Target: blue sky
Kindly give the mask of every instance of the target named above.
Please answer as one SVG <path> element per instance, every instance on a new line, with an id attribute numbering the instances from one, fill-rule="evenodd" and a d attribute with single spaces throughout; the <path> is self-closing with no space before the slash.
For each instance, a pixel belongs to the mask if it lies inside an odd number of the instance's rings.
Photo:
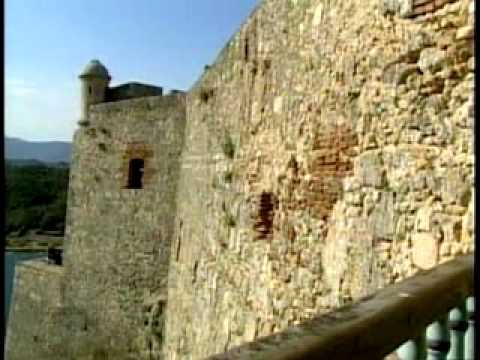
<path id="1" fill-rule="evenodd" d="M 55 140 L 71 141 L 79 114 L 79 81 L 77 76 L 90 59 L 97 58 L 105 64 L 111 73 L 113 86 L 126 81 L 139 81 L 162 86 L 167 90 L 173 88 L 187 90 L 198 78 L 206 64 L 212 63 L 229 38 L 234 34 L 260 0 L 49 0 L 6 0 L 5 8 L 5 135 L 34 141 Z"/>

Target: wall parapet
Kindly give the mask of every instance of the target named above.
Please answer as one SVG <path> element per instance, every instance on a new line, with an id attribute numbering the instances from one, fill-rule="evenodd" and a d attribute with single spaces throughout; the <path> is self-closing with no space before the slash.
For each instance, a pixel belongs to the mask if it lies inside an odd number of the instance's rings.
<path id="1" fill-rule="evenodd" d="M 6 338 L 5 357 L 11 360 L 20 359 L 55 359 L 64 358 L 66 349 L 63 348 L 64 342 L 65 330 L 62 326 L 63 312 L 63 284 L 64 268 L 60 266 L 49 264 L 46 259 L 30 260 L 16 266 L 9 325 Z"/>
<path id="2" fill-rule="evenodd" d="M 146 109 L 160 107 L 177 106 L 179 102 L 184 101 L 185 95 L 182 93 L 175 93 L 173 94 L 164 95 L 156 96 L 149 96 L 140 98 L 136 98 L 121 100 L 113 102 L 108 102 L 96 104 L 90 106 L 90 114 L 98 113 L 113 112 L 123 111 L 127 108 L 131 110 L 146 108 Z"/>

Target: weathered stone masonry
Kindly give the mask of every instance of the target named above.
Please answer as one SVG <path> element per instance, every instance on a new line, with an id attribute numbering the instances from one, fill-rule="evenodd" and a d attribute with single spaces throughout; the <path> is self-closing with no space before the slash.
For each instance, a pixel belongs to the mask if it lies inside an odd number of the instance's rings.
<path id="1" fill-rule="evenodd" d="M 162 310 L 166 302 L 167 292 L 166 284 L 175 209 L 176 184 L 185 118 L 183 96 L 170 95 L 159 97 L 151 97 L 96 105 L 90 111 L 90 126 L 80 129 L 76 136 L 73 163 L 77 166 L 70 185 L 70 228 L 66 252 L 66 275 L 70 280 L 66 296 L 72 308 L 83 313 L 91 331 L 87 336 L 94 335 L 103 339 L 110 338 L 105 352 L 110 353 L 110 348 L 120 353 L 158 352 L 162 336 Z M 145 161 L 142 189 L 127 189 L 129 160 L 139 158 Z M 102 340 L 101 347 L 108 343 Z"/>
<path id="2" fill-rule="evenodd" d="M 187 95 L 187 121 L 177 208 L 175 254 L 171 261 L 169 295 L 166 330 L 165 355 L 168 359 L 199 359 L 276 331 L 341 305 L 452 257 L 472 250 L 473 178 L 473 14 L 470 1 L 457 1 L 417 14 L 389 10 L 386 2 L 376 1 L 265 0 L 255 11 Z"/>
<path id="3" fill-rule="evenodd" d="M 63 347 L 65 339 L 64 334 L 65 329 L 62 325 L 65 314 L 63 306 L 63 268 L 59 266 L 54 266 L 36 261 L 27 261 L 15 269 L 14 291 L 12 297 L 12 309 L 10 314 L 14 320 L 9 322 L 5 343 L 6 347 L 6 359 L 48 359 L 51 354 L 64 355 Z"/>
<path id="4" fill-rule="evenodd" d="M 69 193 L 69 203 L 65 244 L 65 267 L 57 267 L 64 277 L 58 281 L 61 288 L 60 305 L 63 315 L 52 323 L 56 329 L 55 336 L 61 339 L 61 350 L 49 348 L 48 341 L 37 341 L 12 328 L 10 332 L 14 335 L 8 347 L 10 360 L 27 358 L 21 352 L 22 348 L 46 348 L 35 359 L 101 359 L 111 355 L 118 359 L 148 358 L 160 353 L 163 335 L 164 314 L 167 295 L 167 276 L 175 210 L 176 188 L 185 121 L 185 100 L 182 94 L 148 97 L 98 104 L 90 107 L 88 119 L 75 134 Z M 144 159 L 143 189 L 128 189 L 129 165 L 132 159 Z M 13 314 L 21 329 L 25 324 L 18 307 Z M 43 301 L 50 302 L 52 298 L 46 293 Z M 42 317 L 41 311 L 31 318 Z M 20 271 L 19 278 L 25 276 Z"/>

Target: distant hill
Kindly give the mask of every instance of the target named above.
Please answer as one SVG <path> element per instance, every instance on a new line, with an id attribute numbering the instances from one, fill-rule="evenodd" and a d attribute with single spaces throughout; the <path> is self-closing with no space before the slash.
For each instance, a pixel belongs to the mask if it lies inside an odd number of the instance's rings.
<path id="1" fill-rule="evenodd" d="M 21 160 L 31 162 L 36 160 L 45 163 L 69 163 L 70 160 L 72 144 L 68 142 L 55 141 L 39 142 L 26 141 L 21 139 L 15 138 L 5 137 L 5 158 L 12 160 Z M 21 165 L 19 162 L 17 165 Z"/>
<path id="2" fill-rule="evenodd" d="M 46 166 L 52 168 L 69 168 L 69 163 L 67 162 L 45 162 L 34 159 L 7 159 L 9 158 L 5 159 L 6 163 L 7 164 L 14 167 L 42 167 Z"/>

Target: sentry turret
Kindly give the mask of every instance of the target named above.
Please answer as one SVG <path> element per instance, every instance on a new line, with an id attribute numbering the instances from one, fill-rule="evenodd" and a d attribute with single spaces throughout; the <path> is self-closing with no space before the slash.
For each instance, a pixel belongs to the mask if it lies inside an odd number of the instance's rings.
<path id="1" fill-rule="evenodd" d="M 107 91 L 111 77 L 107 69 L 100 61 L 95 59 L 90 61 L 79 76 L 81 83 L 81 120 L 87 120 L 89 107 L 91 105 L 101 103 L 105 101 Z"/>

